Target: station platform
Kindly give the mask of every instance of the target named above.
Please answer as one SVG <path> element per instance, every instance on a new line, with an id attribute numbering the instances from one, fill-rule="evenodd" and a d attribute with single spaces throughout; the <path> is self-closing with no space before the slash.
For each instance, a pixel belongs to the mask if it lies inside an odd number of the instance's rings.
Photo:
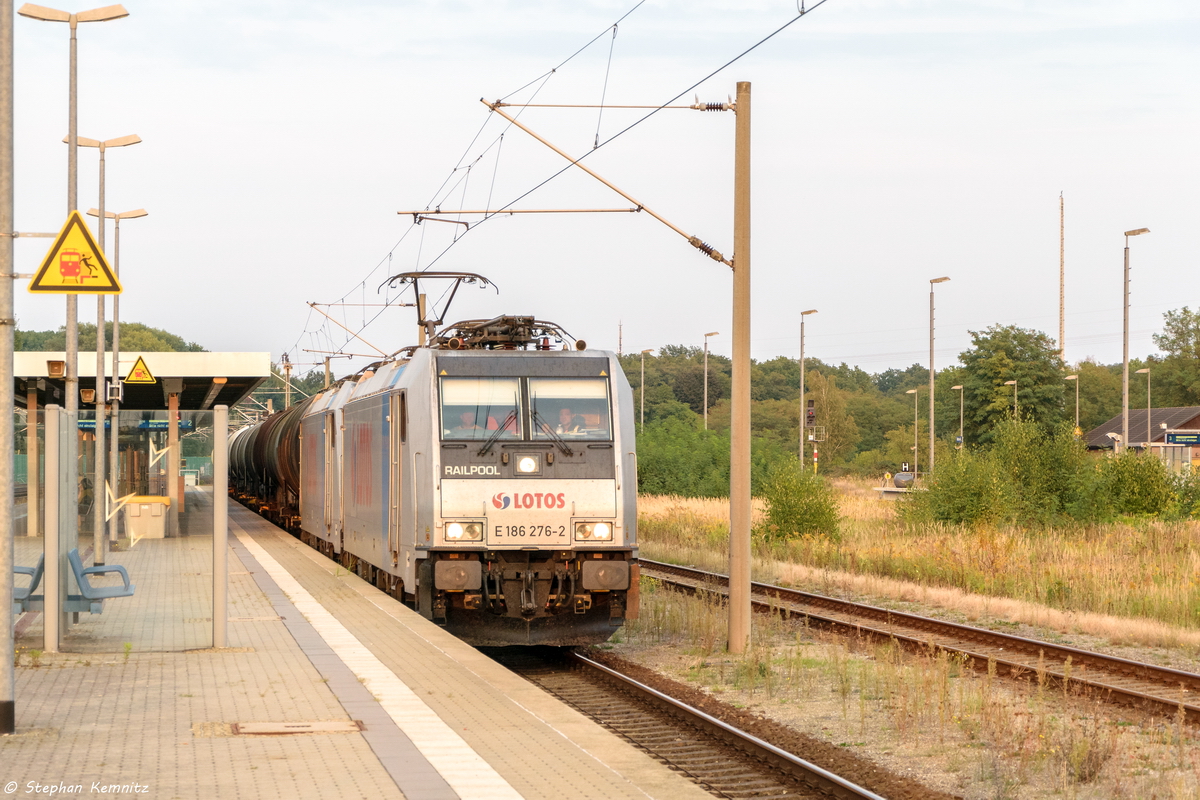
<path id="1" fill-rule="evenodd" d="M 108 600 L 102 615 L 85 615 L 63 635 L 63 653 L 37 655 L 42 643 L 40 614 L 18 617 L 17 734 L 0 738 L 0 787 L 11 796 L 38 794 L 171 798 L 554 798 L 708 798 L 708 793 L 249 511 L 230 502 L 229 648 L 211 649 L 211 525 L 203 535 L 205 511 L 211 523 L 211 494 L 189 489 L 185 536 L 137 541 L 129 550 L 108 554 L 107 563 L 125 565 L 137 590 L 133 597 Z M 17 538 L 17 564 L 34 564 L 41 550 L 40 538 Z"/>

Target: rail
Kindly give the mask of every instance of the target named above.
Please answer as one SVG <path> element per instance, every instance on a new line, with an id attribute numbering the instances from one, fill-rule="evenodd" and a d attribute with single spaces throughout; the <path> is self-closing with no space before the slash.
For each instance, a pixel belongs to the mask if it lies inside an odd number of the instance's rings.
<path id="1" fill-rule="evenodd" d="M 814 623 L 900 643 L 915 648 L 934 647 L 964 655 L 979 670 L 993 663 L 999 673 L 1014 676 L 1041 673 L 1060 687 L 1073 684 L 1095 690 L 1102 698 L 1162 713 L 1174 714 L 1182 709 L 1189 724 L 1200 724 L 1200 706 L 1190 699 L 1200 692 L 1200 675 L 1092 651 L 853 602 L 754 581 L 752 585 L 752 602 L 759 611 L 775 610 L 791 616 L 802 616 Z M 727 576 L 691 568 L 640 559 L 641 574 L 691 591 L 727 592 Z"/>

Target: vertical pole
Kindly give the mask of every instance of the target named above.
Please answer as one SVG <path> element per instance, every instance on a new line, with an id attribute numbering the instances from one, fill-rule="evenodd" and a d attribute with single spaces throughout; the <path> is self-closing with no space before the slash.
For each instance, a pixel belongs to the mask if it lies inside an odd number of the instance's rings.
<path id="1" fill-rule="evenodd" d="M 1150 385 L 1151 375 L 1148 367 L 1147 369 L 1147 420 L 1146 425 L 1147 429 L 1146 448 L 1148 454 L 1150 452 L 1151 434 L 1151 383 Z"/>
<path id="2" fill-rule="evenodd" d="M 110 417 L 112 421 L 108 476 L 115 496 L 122 495 L 119 480 L 119 419 L 120 399 L 114 399 L 111 404 L 111 412 Z M 112 384 L 116 387 L 120 386 L 121 377 L 119 362 L 119 294 L 113 296 Z M 120 216 L 115 216 L 114 221 L 114 253 L 113 262 L 114 274 L 119 277 L 119 230 Z M 118 515 L 114 514 L 108 523 L 108 536 L 110 544 L 115 544 L 117 540 Z"/>
<path id="3" fill-rule="evenodd" d="M 805 394 L 805 369 L 806 365 L 805 356 L 805 316 L 802 312 L 800 331 L 800 424 L 798 448 L 800 461 L 803 462 L 804 456 L 805 429 L 807 417 L 807 410 Z"/>
<path id="4" fill-rule="evenodd" d="M 179 492 L 178 479 L 180 462 L 179 455 L 179 394 L 171 391 L 168 395 L 168 453 L 166 458 L 167 462 L 167 495 L 169 499 L 169 528 L 171 536 L 179 536 Z"/>
<path id="5" fill-rule="evenodd" d="M 751 290 L 751 184 L 750 180 L 751 82 L 737 82 L 736 109 L 734 200 L 733 331 L 733 367 L 731 401 L 731 450 L 729 594 L 730 608 L 728 650 L 736 655 L 745 652 L 751 640 L 750 578 L 751 574 L 750 386 Z"/>
<path id="6" fill-rule="evenodd" d="M 68 215 L 77 209 L 78 136 L 77 131 L 77 21 L 73 13 L 70 18 L 68 158 Z M 69 418 L 78 419 L 79 399 L 78 354 L 78 295 L 71 294 L 66 297 L 65 344 L 65 392 L 64 409 Z M 79 437 L 77 427 L 66 433 L 64 464 L 60 464 L 60 470 L 69 477 L 69 486 L 78 486 L 78 465 Z M 78 491 L 70 491 L 64 500 L 71 511 L 57 522 L 66 532 L 65 541 L 76 542 L 78 532 Z M 52 481 L 47 471 L 47 485 Z M 58 480 L 58 472 L 53 479 Z"/>
<path id="7" fill-rule="evenodd" d="M 13 286 L 14 249 L 12 234 L 14 225 L 13 92 L 13 3 L 5 3 L 0 9 L 0 234 L 0 289 L 0 411 L 4 415 L 0 421 L 0 600 L 5 606 L 0 613 L 0 736 L 15 733 L 15 674 L 13 660 L 9 657 L 14 651 L 14 616 L 11 612 L 11 599 L 13 595 L 13 568 L 15 564 L 13 502 L 13 458 L 15 435 L 13 420 L 14 395 L 13 356 L 15 329 Z M 36 401 L 32 413 L 34 435 L 30 449 L 36 453 Z M 34 516 L 27 516 L 27 524 L 36 527 Z M 27 496 L 27 502 L 37 502 L 35 493 Z"/>
<path id="8" fill-rule="evenodd" d="M 286 353 L 283 353 L 283 365 L 285 376 L 285 384 L 284 388 L 285 394 L 285 401 L 284 406 L 285 410 L 291 406 L 291 388 L 290 377 L 292 369 L 292 365 Z"/>
<path id="9" fill-rule="evenodd" d="M 929 303 L 930 307 L 929 328 L 929 436 L 928 473 L 933 474 L 935 459 L 935 442 L 934 421 L 935 409 L 934 396 L 935 392 L 934 335 L 935 300 L 934 295 L 934 285 L 931 281 Z"/>
<path id="10" fill-rule="evenodd" d="M 27 431 L 27 536 L 34 537 L 40 535 L 41 523 L 40 458 L 40 451 L 38 439 L 38 403 L 37 382 L 28 381 L 26 387 Z M 0 242 L 0 248 L 4 243 Z"/>
<path id="11" fill-rule="evenodd" d="M 914 480 L 919 471 L 919 391 L 914 390 Z"/>
<path id="12" fill-rule="evenodd" d="M 1122 439 L 1120 449 L 1124 450 L 1128 445 L 1129 439 L 1129 251 L 1128 236 L 1126 236 L 1126 242 L 1124 250 L 1124 292 L 1123 315 L 1122 408 Z"/>
<path id="13" fill-rule="evenodd" d="M 97 295 L 97 327 L 95 385 L 95 448 L 93 491 L 93 537 L 94 565 L 102 565 L 106 563 L 105 553 L 107 497 L 105 477 L 106 454 L 105 441 L 105 414 L 107 402 L 105 380 L 105 295 Z M 102 142 L 99 147 L 98 247 L 104 253 L 106 228 L 105 207 L 105 148 Z"/>
<path id="14" fill-rule="evenodd" d="M 65 498 L 61 497 L 64 475 L 68 474 L 62 461 L 63 449 L 62 437 L 64 432 L 62 409 L 57 405 L 46 405 L 44 416 L 46 466 L 44 561 L 43 586 L 44 604 L 43 613 L 44 636 L 43 651 L 48 652 L 58 652 L 60 632 L 62 625 L 62 596 L 61 543 L 62 539 L 60 525 Z"/>
<path id="15" fill-rule="evenodd" d="M 324 388 L 327 389 L 331 386 L 331 371 L 330 367 L 331 357 L 324 357 L 324 366 L 325 370 L 324 375 Z"/>
<path id="16" fill-rule="evenodd" d="M 962 448 L 965 444 L 963 423 L 964 415 L 964 399 L 965 387 L 960 389 L 960 415 L 959 438 L 959 447 Z"/>
<path id="17" fill-rule="evenodd" d="M 426 294 L 419 294 L 417 300 L 419 335 L 418 346 L 423 347 L 426 345 L 426 333 L 427 331 L 425 323 L 426 303 Z"/>
<path id="18" fill-rule="evenodd" d="M 213 597 L 213 648 L 227 647 L 228 538 L 228 406 L 219 405 L 214 407 L 213 420 L 214 437 L 213 452 L 214 479 L 213 484 L 213 572 L 214 576 Z"/>
<path id="19" fill-rule="evenodd" d="M 640 427 L 644 429 L 644 401 L 645 379 L 644 363 L 645 353 L 641 352 L 641 372 L 639 393 L 640 395 Z"/>
<path id="20" fill-rule="evenodd" d="M 1060 293 L 1059 302 L 1060 306 L 1059 323 L 1059 355 L 1065 362 L 1065 223 L 1063 195 L 1060 191 Z"/>
<path id="21" fill-rule="evenodd" d="M 1075 426 L 1078 430 L 1079 426 L 1079 380 L 1078 376 L 1075 381 L 1076 387 L 1075 410 Z"/>
<path id="22" fill-rule="evenodd" d="M 1015 380 L 1013 384 L 1014 388 L 1014 419 L 1019 421 L 1018 394 L 1018 384 Z"/>
<path id="23" fill-rule="evenodd" d="M 708 404 L 708 337 L 704 336 L 704 380 L 703 403 L 703 410 L 704 430 L 707 430 L 707 420 L 708 414 L 707 410 Z"/>

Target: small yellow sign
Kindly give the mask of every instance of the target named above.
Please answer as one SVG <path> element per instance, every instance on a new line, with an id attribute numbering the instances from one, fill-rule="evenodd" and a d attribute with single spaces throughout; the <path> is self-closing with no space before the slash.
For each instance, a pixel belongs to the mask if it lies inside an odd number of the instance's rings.
<path id="1" fill-rule="evenodd" d="M 121 294 L 122 288 L 82 217 L 77 210 L 72 210 L 67 220 L 28 287 L 31 293 L 89 294 Z"/>
<path id="2" fill-rule="evenodd" d="M 135 364 L 125 379 L 124 383 L 141 384 L 155 384 L 156 380 L 145 363 L 143 358 L 139 356 Z"/>

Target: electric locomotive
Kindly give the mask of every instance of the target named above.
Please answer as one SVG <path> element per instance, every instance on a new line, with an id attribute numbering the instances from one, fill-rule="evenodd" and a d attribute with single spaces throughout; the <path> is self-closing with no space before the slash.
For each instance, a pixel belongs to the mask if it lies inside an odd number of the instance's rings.
<path id="1" fill-rule="evenodd" d="M 460 322 L 431 337 L 430 345 L 407 349 L 397 360 L 383 362 L 233 437 L 230 444 L 231 479 L 239 498 L 298 534 L 302 539 L 473 645 L 579 645 L 604 641 L 638 610 L 636 464 L 632 394 L 615 353 L 589 350 L 578 340 L 574 349 L 553 349 L 552 341 L 569 339 L 558 326 L 526 316 Z"/>

